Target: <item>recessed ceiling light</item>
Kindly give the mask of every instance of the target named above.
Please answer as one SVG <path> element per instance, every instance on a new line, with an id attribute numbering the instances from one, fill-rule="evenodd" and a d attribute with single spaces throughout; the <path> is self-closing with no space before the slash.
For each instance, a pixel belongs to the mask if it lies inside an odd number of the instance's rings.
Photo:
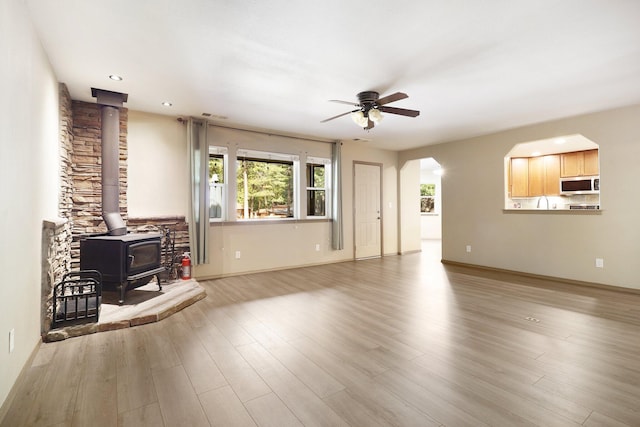
<path id="1" fill-rule="evenodd" d="M 112 74 L 113 75 L 109 75 L 109 77 L 111 80 L 118 81 L 122 81 L 123 79 L 122 77 L 118 75 Z"/>
<path id="2" fill-rule="evenodd" d="M 164 101 L 163 103 L 162 101 L 162 105 L 166 107 L 171 107 L 172 105 L 172 103 L 168 101 Z"/>
<path id="3" fill-rule="evenodd" d="M 564 138 L 556 138 L 554 141 L 555 144 L 564 144 L 566 141 L 566 139 Z"/>
<path id="4" fill-rule="evenodd" d="M 541 152 L 537 151 L 536 151 L 532 153 L 532 156 L 536 157 L 541 155 Z"/>

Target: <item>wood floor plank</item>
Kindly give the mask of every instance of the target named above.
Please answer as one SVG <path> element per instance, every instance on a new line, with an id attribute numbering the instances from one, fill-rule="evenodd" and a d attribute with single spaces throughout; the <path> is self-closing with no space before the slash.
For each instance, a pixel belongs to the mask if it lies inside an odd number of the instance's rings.
<path id="1" fill-rule="evenodd" d="M 118 415 L 118 427 L 160 427 L 165 425 L 161 413 L 159 404 L 156 402 L 149 405 L 129 410 Z"/>
<path id="2" fill-rule="evenodd" d="M 192 387 L 188 377 L 183 367 L 180 365 L 164 369 L 155 369 L 153 372 L 153 377 L 158 397 L 160 408 L 165 426 L 179 426 L 183 425 L 193 427 L 207 427 L 210 425 L 205 414 L 198 398 Z"/>
<path id="3" fill-rule="evenodd" d="M 242 402 L 248 401 L 272 392 L 272 391 L 257 373 L 244 359 L 236 349 L 228 342 L 226 338 L 213 324 L 205 328 L 199 328 L 196 332 L 203 345 L 222 373 Z"/>
<path id="4" fill-rule="evenodd" d="M 305 426 L 345 426 L 349 425 L 328 406 L 309 388 L 297 378 L 258 343 L 238 347 L 239 352 L 259 374 L 274 392 Z"/>
<path id="5" fill-rule="evenodd" d="M 290 343 L 303 354 L 322 368 L 347 387 L 345 391 L 351 399 L 357 401 L 361 411 L 367 414 L 365 419 L 372 417 L 381 419 L 385 423 L 393 425 L 435 426 L 439 425 L 433 418 L 411 406 L 388 389 L 382 386 L 350 361 L 341 359 L 335 355 L 321 347 L 311 340 L 307 339 L 300 339 Z"/>
<path id="6" fill-rule="evenodd" d="M 624 396 L 622 400 L 618 400 L 619 396 L 616 391 L 610 388 L 602 388 L 602 389 L 581 385 L 580 380 L 576 381 L 566 378 L 563 380 L 548 378 L 544 377 L 534 385 L 549 393 L 555 394 L 589 408 L 601 414 L 612 418 L 620 422 L 633 426 L 640 425 L 640 412 L 637 410 L 638 406 L 638 395 L 636 395 L 634 401 L 631 401 Z"/>
<path id="7" fill-rule="evenodd" d="M 244 406 L 230 386 L 223 386 L 223 387 L 200 394 L 199 398 L 212 427 L 244 427 L 257 426 L 251 417 Z"/>
<path id="8" fill-rule="evenodd" d="M 114 330 L 106 333 L 87 335 L 87 347 L 82 364 L 78 366 L 83 369 L 82 376 L 79 386 L 72 424 L 77 425 L 90 425 L 100 427 L 116 426 L 118 418 L 117 395 L 117 355 L 116 334 Z"/>
<path id="9" fill-rule="evenodd" d="M 42 410 L 40 400 L 46 397 L 42 395 L 51 387 L 47 384 L 47 380 L 50 374 L 46 365 L 39 365 L 30 368 L 26 373 L 26 377 L 23 383 L 22 383 L 4 417 L 0 422 L 0 427 L 27 426 L 34 422 L 42 421 L 41 416 L 34 418 L 34 414 Z"/>
<path id="10" fill-rule="evenodd" d="M 248 318 L 247 313 L 243 313 L 245 319 L 242 323 L 243 328 L 264 348 L 268 350 L 270 354 L 280 361 L 287 369 L 320 397 L 324 397 L 346 388 L 336 380 L 329 374 L 299 352 L 285 341 L 272 330 L 252 316 Z M 229 317 L 234 317 L 232 313 Z"/>
<path id="11" fill-rule="evenodd" d="M 580 424 L 588 417 L 591 410 L 559 396 L 549 395 L 533 385 L 529 380 L 527 375 L 520 375 L 514 368 L 501 371 L 499 359 L 493 368 L 484 364 L 480 364 L 468 357 L 458 357 L 456 353 L 456 357 L 446 357 L 444 353 L 430 353 L 429 357 L 425 356 L 414 359 L 411 363 L 404 366 L 395 364 L 396 369 L 401 371 L 407 369 L 412 373 L 417 369 L 428 369 L 433 373 L 454 372 L 459 376 L 466 376 L 478 380 L 474 382 L 491 384 L 508 393 L 531 402 L 530 406 L 534 409 L 536 414 L 541 411 L 537 406 L 553 413 L 548 416 L 560 420 L 567 419 Z"/>
<path id="12" fill-rule="evenodd" d="M 197 395 L 204 392 L 218 388 L 228 384 L 227 381 L 192 329 L 188 327 L 187 322 L 175 322 L 167 328 L 167 330 L 185 370 Z"/>
<path id="13" fill-rule="evenodd" d="M 353 426 L 383 427 L 394 425 L 388 422 L 383 418 L 379 416 L 357 400 L 351 397 L 347 390 L 343 390 L 326 397 L 323 400 L 338 414 L 348 423 Z M 436 423 L 433 426 L 440 425 Z"/>
<path id="14" fill-rule="evenodd" d="M 245 403 L 247 410 L 260 427 L 302 427 L 303 425 L 278 397 L 272 393 L 254 399 Z"/>
<path id="15" fill-rule="evenodd" d="M 141 328 L 129 328 L 115 331 L 117 342 L 117 392 L 118 412 L 123 413 L 138 408 L 145 407 L 157 401 L 157 397 L 153 381 L 151 365 L 145 344 L 144 334 Z"/>
<path id="16" fill-rule="evenodd" d="M 612 418 L 599 413 L 594 410 L 589 417 L 584 423 L 584 427 L 630 427 L 630 425 L 623 423 Z"/>
<path id="17" fill-rule="evenodd" d="M 176 366 L 180 364 L 180 360 L 175 348 L 165 328 L 171 323 L 171 318 L 167 318 L 160 322 L 152 323 L 145 325 L 141 329 L 144 335 L 145 348 L 151 369 L 164 369 Z"/>
<path id="18" fill-rule="evenodd" d="M 71 421 L 78 396 L 78 386 L 82 378 L 82 370 L 87 338 L 87 336 L 67 340 L 64 345 L 58 346 L 57 350 L 45 373 L 41 386 L 34 397 L 34 406 L 27 411 L 27 420 L 25 425 L 42 425 L 46 423 L 52 424 Z"/>
<path id="19" fill-rule="evenodd" d="M 628 427 L 640 425 L 638 402 L 640 394 L 640 295 L 440 263 L 439 244 L 425 241 L 422 253 L 229 277 L 201 282 L 208 297 L 161 322 L 49 344 L 41 344 L 31 365 L 26 367 L 0 426 L 153 425 L 311 425 L 392 426 L 570 425 Z"/>

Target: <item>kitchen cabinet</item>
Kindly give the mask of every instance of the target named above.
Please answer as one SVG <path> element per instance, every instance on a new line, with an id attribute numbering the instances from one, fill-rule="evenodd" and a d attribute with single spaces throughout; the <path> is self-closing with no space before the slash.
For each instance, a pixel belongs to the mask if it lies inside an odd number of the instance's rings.
<path id="1" fill-rule="evenodd" d="M 549 155 L 529 158 L 528 197 L 546 196 L 556 196 L 560 194 L 559 188 L 560 170 L 560 155 Z"/>
<path id="2" fill-rule="evenodd" d="M 527 158 L 511 158 L 510 185 L 510 189 L 511 197 L 527 197 L 529 189 L 528 175 L 529 159 Z"/>
<path id="3" fill-rule="evenodd" d="M 590 150 L 588 151 L 584 151 L 584 163 L 583 174 L 586 176 L 592 176 L 599 175 L 599 165 L 598 150 Z"/>
<path id="4" fill-rule="evenodd" d="M 544 195 L 551 196 L 559 195 L 560 161 L 560 155 L 549 155 L 545 156 L 526 158 L 512 158 L 511 161 L 510 181 L 511 197 L 535 197 Z"/>
<path id="5" fill-rule="evenodd" d="M 545 179 L 544 168 L 544 161 L 543 157 L 533 157 L 528 159 L 529 166 L 528 189 L 528 196 L 540 196 L 544 195 L 544 183 Z"/>
<path id="6" fill-rule="evenodd" d="M 560 155 L 548 155 L 544 157 L 544 162 L 545 168 L 544 172 L 545 176 L 544 185 L 544 195 L 551 196 L 556 196 L 560 195 Z"/>
<path id="7" fill-rule="evenodd" d="M 561 154 L 561 177 L 569 177 L 588 176 L 599 175 L 599 167 L 598 150 L 588 150 L 584 151 L 565 153 Z"/>

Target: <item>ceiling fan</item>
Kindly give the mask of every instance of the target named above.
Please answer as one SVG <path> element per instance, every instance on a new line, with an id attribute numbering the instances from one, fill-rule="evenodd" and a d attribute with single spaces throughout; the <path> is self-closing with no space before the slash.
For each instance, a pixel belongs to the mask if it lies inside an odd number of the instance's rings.
<path id="1" fill-rule="evenodd" d="M 371 129 L 383 119 L 382 112 L 412 117 L 419 116 L 420 111 L 386 106 L 388 104 L 403 99 L 408 98 L 407 94 L 399 92 L 380 98 L 378 92 L 372 91 L 365 91 L 357 94 L 358 103 L 338 100 L 329 100 L 332 102 L 353 105 L 356 109 L 329 118 L 321 121 L 323 123 L 350 114 L 354 122 L 365 129 Z"/>

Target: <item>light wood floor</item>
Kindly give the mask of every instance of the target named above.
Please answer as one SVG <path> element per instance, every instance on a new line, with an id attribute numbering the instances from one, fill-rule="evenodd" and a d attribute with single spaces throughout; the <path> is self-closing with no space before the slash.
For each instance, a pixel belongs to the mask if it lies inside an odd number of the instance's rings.
<path id="1" fill-rule="evenodd" d="M 204 282 L 209 297 L 159 323 L 42 345 L 1 426 L 340 426 L 534 426 L 640 426 L 640 295 L 586 288 L 442 266 L 439 261 L 438 246 L 427 244 L 423 253 L 222 279 Z"/>

